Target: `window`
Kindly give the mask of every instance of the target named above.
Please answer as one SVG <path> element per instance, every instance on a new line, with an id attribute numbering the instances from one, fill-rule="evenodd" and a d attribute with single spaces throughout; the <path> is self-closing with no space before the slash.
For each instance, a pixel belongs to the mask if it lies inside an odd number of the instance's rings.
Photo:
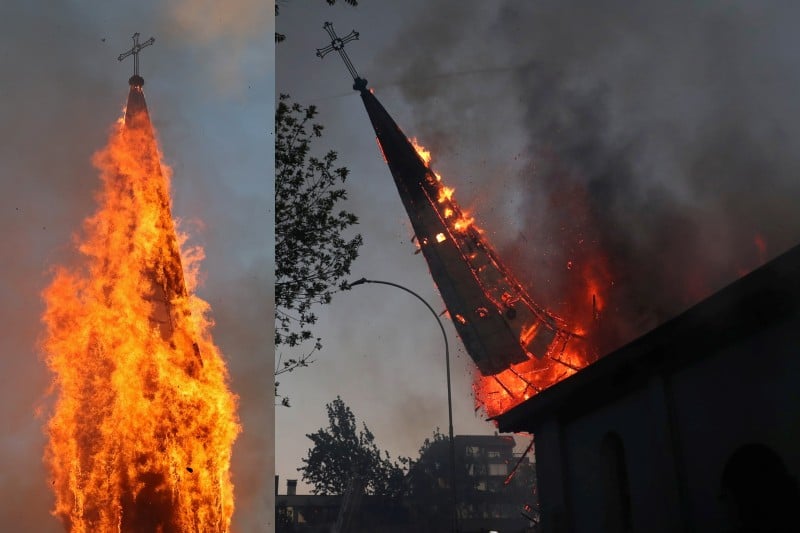
<path id="1" fill-rule="evenodd" d="M 779 455 L 767 446 L 759 443 L 752 443 L 740 447 L 732 455 L 724 467 L 721 482 L 721 497 L 728 512 L 729 526 L 736 530 L 752 530 L 789 531 L 796 526 L 796 519 L 792 514 L 797 505 L 798 495 L 797 484 L 787 471 L 784 463 Z"/>
<path id="2" fill-rule="evenodd" d="M 507 471 L 507 465 L 503 463 L 498 464 L 489 464 L 489 476 L 506 476 L 508 472 Z"/>

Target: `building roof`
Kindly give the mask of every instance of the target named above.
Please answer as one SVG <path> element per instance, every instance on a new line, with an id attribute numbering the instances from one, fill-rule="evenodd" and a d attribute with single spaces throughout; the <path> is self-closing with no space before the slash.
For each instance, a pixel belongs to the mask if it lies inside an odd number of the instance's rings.
<path id="1" fill-rule="evenodd" d="M 800 246 L 797 246 L 768 263 L 731 284 L 674 318 L 585 368 L 574 375 L 543 391 L 527 401 L 494 418 L 501 432 L 534 431 L 545 420 L 556 414 L 561 418 L 570 418 L 597 406 L 614 400 L 633 390 L 642 387 L 650 376 L 670 372 L 711 356 L 717 351 L 771 325 L 781 323 L 800 311 Z"/>

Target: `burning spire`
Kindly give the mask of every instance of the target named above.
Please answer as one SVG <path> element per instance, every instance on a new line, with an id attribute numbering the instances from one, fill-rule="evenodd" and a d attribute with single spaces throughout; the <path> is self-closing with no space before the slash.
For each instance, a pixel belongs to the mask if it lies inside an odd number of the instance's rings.
<path id="1" fill-rule="evenodd" d="M 160 154 L 142 90 L 143 82 L 135 65 L 124 118 L 117 123 L 107 146 L 93 157 L 102 179 L 98 210 L 86 220 L 78 248 L 83 258 L 83 269 L 57 268 L 52 284 L 43 292 L 46 308 L 43 319 L 47 329 L 42 347 L 54 376 L 52 389 L 56 394 L 56 404 L 48 426 L 50 440 L 44 457 L 50 468 L 57 502 L 53 512 L 70 532 L 117 531 L 228 531 L 233 510 L 233 490 L 229 472 L 231 447 L 239 431 L 235 397 L 227 388 L 228 375 L 222 356 L 211 337 L 208 304 L 191 294 L 200 249 L 189 250 L 187 268 L 182 264 L 178 235 L 171 215 L 168 172 L 163 172 Z M 154 40 L 138 45 L 136 33 L 132 55 Z"/>
<path id="2" fill-rule="evenodd" d="M 380 150 L 391 172 L 415 234 L 416 239 L 460 338 L 480 372 L 475 384 L 476 398 L 491 416 L 501 413 L 585 366 L 590 360 L 586 336 L 592 324 L 580 327 L 557 316 L 533 300 L 523 286 L 503 263 L 471 216 L 463 211 L 453 197 L 453 189 L 446 186 L 430 166 L 430 153 L 405 135 L 367 86 L 366 80 L 359 77 L 343 50 L 344 39 L 337 40 L 327 22 L 325 28 L 334 39 L 330 46 L 317 52 L 339 51 L 355 81 L 354 89 L 359 91 L 377 137 Z M 593 300 L 588 296 L 587 309 Z"/>

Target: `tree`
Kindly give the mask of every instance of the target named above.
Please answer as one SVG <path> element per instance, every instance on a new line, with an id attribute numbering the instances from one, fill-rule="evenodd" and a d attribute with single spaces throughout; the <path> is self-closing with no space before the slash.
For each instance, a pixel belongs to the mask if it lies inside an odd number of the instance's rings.
<path id="1" fill-rule="evenodd" d="M 312 311 L 313 305 L 330 303 L 333 292 L 346 288 L 345 276 L 349 275 L 352 262 L 357 258 L 362 239 L 358 234 L 349 239 L 344 237 L 345 232 L 358 221 L 356 215 L 345 210 L 336 210 L 339 203 L 347 198 L 346 190 L 341 187 L 348 175 L 347 167 L 336 167 L 337 154 L 330 150 L 321 158 L 311 155 L 312 141 L 322 136 L 323 126 L 312 122 L 317 112 L 314 106 L 304 107 L 291 101 L 288 95 L 281 94 L 276 112 L 275 179 L 275 249 L 276 271 L 275 294 L 276 315 L 275 322 L 275 345 L 293 347 L 312 341 L 314 345 L 301 356 L 284 360 L 279 356 L 276 366 L 275 376 L 311 363 L 311 355 L 321 347 L 321 339 L 312 335 L 311 327 L 318 319 Z"/>
<path id="2" fill-rule="evenodd" d="M 410 462 L 406 485 L 407 504 L 411 510 L 414 521 L 424 530 L 447 530 L 451 520 L 452 498 L 449 487 L 450 483 L 450 455 L 449 438 L 436 427 L 431 438 L 426 438 L 419 450 L 419 458 Z"/>
<path id="3" fill-rule="evenodd" d="M 275 186 L 276 204 L 276 284 L 275 289 L 276 319 L 275 346 L 285 345 L 292 347 L 314 338 L 309 326 L 316 322 L 316 317 L 310 310 L 314 304 L 329 303 L 336 286 L 341 289 L 345 288 L 343 277 L 349 273 L 350 264 L 357 256 L 362 240 L 360 234 L 348 241 L 341 236 L 346 228 L 357 223 L 357 216 L 343 210 L 334 215 L 334 207 L 338 201 L 346 199 L 345 190 L 336 188 L 337 183 L 344 183 L 348 171 L 345 167 L 334 168 L 336 153 L 330 150 L 322 160 L 310 156 L 311 139 L 321 136 L 323 128 L 318 124 L 310 124 L 311 134 L 305 128 L 316 114 L 315 106 L 303 107 L 290 101 L 288 95 L 281 94 L 276 116 L 276 182 Z M 321 348 L 321 339 L 317 336 L 310 351 L 284 360 L 280 352 L 276 361 L 275 376 L 306 366 L 312 362 L 312 354 Z M 275 380 L 275 395 L 284 406 L 289 406 L 289 398 L 278 394 L 279 381 Z M 286 35 L 275 32 L 275 43 L 285 40 Z M 358 0 L 341 0 L 351 6 L 358 6 Z M 279 16 L 280 6 L 275 2 L 275 16 Z M 338 0 L 326 0 L 328 5 L 333 6 Z M 283 0 L 286 6 L 290 0 Z"/>
<path id="4" fill-rule="evenodd" d="M 363 422 L 361 431 L 358 429 L 354 414 L 339 396 L 325 407 L 328 414 L 329 426 L 306 436 L 315 444 L 308 451 L 307 457 L 302 459 L 304 466 L 298 469 L 302 474 L 303 479 L 314 486 L 313 493 L 324 495 L 342 495 L 353 478 L 360 479 L 367 494 L 397 498 L 402 494 L 405 474 L 401 464 L 407 461 L 400 457 L 400 463 L 391 460 L 388 453 L 381 453 L 374 441 L 374 436 Z"/>
<path id="5" fill-rule="evenodd" d="M 429 499 L 434 495 L 439 495 L 441 486 L 445 483 L 449 483 L 449 464 L 450 460 L 449 449 L 449 438 L 441 433 L 437 426 L 431 438 L 426 438 L 419 450 L 419 459 L 410 463 L 408 477 L 408 491 L 410 495 L 419 499 Z"/>

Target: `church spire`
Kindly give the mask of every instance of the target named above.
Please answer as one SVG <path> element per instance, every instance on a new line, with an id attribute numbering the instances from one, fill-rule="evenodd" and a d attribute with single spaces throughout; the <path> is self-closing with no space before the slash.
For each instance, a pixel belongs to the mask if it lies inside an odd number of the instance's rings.
<path id="1" fill-rule="evenodd" d="M 153 38 L 139 45 L 136 32 L 132 49 L 119 56 L 119 61 L 133 54 L 135 61 L 134 74 L 129 81 L 130 85 L 124 120 L 124 133 L 130 150 L 135 150 L 141 172 L 129 175 L 123 173 L 120 178 L 128 181 L 131 192 L 140 187 L 146 189 L 150 198 L 159 209 L 156 225 L 158 230 L 160 255 L 149 260 L 146 274 L 151 284 L 149 299 L 152 305 L 151 322 L 158 325 L 163 337 L 167 339 L 182 333 L 175 330 L 176 312 L 172 302 L 187 296 L 187 288 L 183 273 L 178 239 L 171 212 L 168 178 L 162 172 L 158 147 L 142 87 L 144 81 L 138 74 L 138 51 L 154 42 Z M 199 365 L 203 365 L 203 361 L 197 345 L 193 338 L 183 339 L 193 347 Z"/>
<path id="2" fill-rule="evenodd" d="M 481 231 L 452 198 L 452 189 L 445 187 L 438 176 L 371 91 L 366 88 L 366 80 L 351 71 L 377 137 L 378 143 L 408 215 L 419 247 L 460 338 L 479 370 L 512 405 L 518 403 L 588 364 L 585 332 L 576 328 L 534 301 L 523 286 L 503 263 Z M 317 52 L 321 56 L 333 49 L 339 51 L 350 71 L 351 66 L 342 49 L 345 39 L 335 40 L 328 47 Z"/>

